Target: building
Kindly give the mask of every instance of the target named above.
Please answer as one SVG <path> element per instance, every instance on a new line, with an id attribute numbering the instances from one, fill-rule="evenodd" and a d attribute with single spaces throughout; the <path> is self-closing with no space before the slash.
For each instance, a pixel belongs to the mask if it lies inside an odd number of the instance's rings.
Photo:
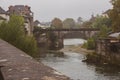
<path id="1" fill-rule="evenodd" d="M 37 27 L 39 27 L 43 29 L 50 28 L 51 22 L 41 22 L 37 20 L 34 21 L 34 26 Z"/>
<path id="2" fill-rule="evenodd" d="M 6 11 L 0 7 L 0 22 L 4 21 L 8 21 L 9 19 L 9 17 Z"/>
<path id="3" fill-rule="evenodd" d="M 37 20 L 34 21 L 34 26 L 37 27 L 41 26 L 41 23 Z"/>
<path id="4" fill-rule="evenodd" d="M 25 21 L 24 26 L 25 24 L 25 28 L 26 34 L 31 35 L 33 31 L 34 27 L 33 26 L 33 18 L 34 16 L 32 10 L 31 12 L 31 7 L 30 7 L 26 5 L 16 5 L 14 6 L 10 6 L 8 11 L 6 12 L 10 15 L 12 15 L 13 14 L 23 16 L 23 17 Z"/>
<path id="5" fill-rule="evenodd" d="M 116 33 L 114 33 L 108 34 L 110 35 L 106 38 L 99 38 L 96 42 L 96 50 L 98 54 L 100 54 L 105 55 L 109 53 L 109 54 L 112 53 L 120 53 L 120 32 Z"/>
<path id="6" fill-rule="evenodd" d="M 51 22 L 41 22 L 40 25 L 40 27 L 44 29 L 49 28 L 50 28 Z"/>
<path id="7" fill-rule="evenodd" d="M 103 16 L 108 17 L 109 17 L 108 14 L 111 10 L 111 9 L 108 10 L 102 13 Z"/>
<path id="8" fill-rule="evenodd" d="M 120 62 L 120 32 L 116 33 L 114 33 L 110 34 L 107 38 L 102 38 L 97 40 L 96 43 L 96 53 L 100 55 L 105 57 L 105 60 L 106 58 L 109 62 L 111 59 L 111 62 L 116 62 L 114 63 L 119 62 Z"/>

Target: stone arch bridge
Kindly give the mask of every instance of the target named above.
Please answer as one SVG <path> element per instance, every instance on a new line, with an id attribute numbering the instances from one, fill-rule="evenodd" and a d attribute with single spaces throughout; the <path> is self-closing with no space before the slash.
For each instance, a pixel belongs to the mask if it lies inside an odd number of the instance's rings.
<path id="1" fill-rule="evenodd" d="M 67 38 L 70 38 L 68 39 L 73 38 L 78 38 L 87 39 L 91 37 L 100 31 L 98 28 L 81 28 L 77 29 L 35 29 L 34 32 L 36 34 L 44 33 L 44 34 L 48 32 L 54 32 L 58 37 L 58 46 L 64 47 L 63 46 L 63 40 Z M 38 43 L 45 42 L 45 41 L 48 42 L 47 45 L 48 43 L 49 45 L 49 41 L 46 40 L 48 39 L 45 39 L 46 37 L 44 35 L 43 36 L 39 36 L 35 37 L 37 38 Z M 43 37 L 44 36 L 44 38 Z"/>
<path id="2" fill-rule="evenodd" d="M 50 32 L 54 32 L 59 35 L 57 36 L 60 38 L 81 38 L 86 39 L 91 37 L 100 31 L 98 28 L 81 28 L 77 29 L 38 29 L 33 31 L 39 33 L 39 32 L 43 33 Z"/>

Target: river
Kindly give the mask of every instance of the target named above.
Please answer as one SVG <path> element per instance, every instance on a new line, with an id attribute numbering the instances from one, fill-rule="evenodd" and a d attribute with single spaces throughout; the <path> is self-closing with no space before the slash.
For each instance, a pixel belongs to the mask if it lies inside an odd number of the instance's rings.
<path id="1" fill-rule="evenodd" d="M 45 54 L 48 56 L 40 58 L 40 61 L 44 63 L 46 65 L 51 67 L 55 69 L 59 72 L 60 72 L 65 75 L 69 77 L 74 80 L 120 80 L 120 69 L 108 66 L 104 67 L 100 66 L 91 65 L 81 61 L 85 59 L 85 56 L 83 52 L 79 53 L 74 52 L 70 51 L 65 51 L 63 55 L 59 56 L 58 54 L 58 56 L 55 54 Z M 65 42 L 64 43 L 65 47 L 72 46 L 72 45 L 76 46 L 80 46 L 79 45 L 84 43 L 86 41 L 82 39 L 67 39 L 63 41 Z"/>

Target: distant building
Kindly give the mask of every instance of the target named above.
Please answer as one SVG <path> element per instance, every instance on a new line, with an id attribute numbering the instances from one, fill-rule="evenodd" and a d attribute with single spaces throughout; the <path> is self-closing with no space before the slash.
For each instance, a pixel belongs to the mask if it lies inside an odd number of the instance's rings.
<path id="1" fill-rule="evenodd" d="M 108 17 L 108 13 L 110 12 L 110 9 L 102 13 L 103 16 Z"/>
<path id="2" fill-rule="evenodd" d="M 16 5 L 14 6 L 10 6 L 8 11 L 7 11 L 9 15 L 16 14 L 14 15 L 19 15 L 24 17 L 25 23 L 24 22 L 26 34 L 31 35 L 33 31 L 34 27 L 33 26 L 33 16 L 34 18 L 33 13 L 31 10 L 31 7 L 30 7 L 26 5 L 25 6 L 23 5 Z"/>
<path id="3" fill-rule="evenodd" d="M 37 20 L 34 21 L 34 26 L 38 26 L 37 27 L 41 26 L 40 22 Z"/>
<path id="4" fill-rule="evenodd" d="M 108 36 L 112 38 L 120 39 L 120 32 L 115 32 L 117 33 L 113 33 Z"/>
<path id="5" fill-rule="evenodd" d="M 6 11 L 0 7 L 0 22 L 4 21 L 8 21 L 9 19 L 9 17 Z"/>
<path id="6" fill-rule="evenodd" d="M 42 25 L 40 27 L 44 29 L 49 28 L 51 24 L 51 22 L 41 22 L 40 24 Z"/>
<path id="7" fill-rule="evenodd" d="M 39 28 L 45 29 L 50 27 L 51 23 L 52 22 L 40 22 L 37 20 L 35 21 L 34 22 L 34 26 L 41 27 Z"/>

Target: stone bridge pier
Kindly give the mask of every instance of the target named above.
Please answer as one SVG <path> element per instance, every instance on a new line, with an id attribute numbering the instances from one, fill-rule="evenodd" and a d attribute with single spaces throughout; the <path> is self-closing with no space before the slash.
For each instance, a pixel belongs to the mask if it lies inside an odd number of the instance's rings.
<path id="1" fill-rule="evenodd" d="M 78 29 L 37 29 L 36 28 L 35 33 L 39 33 L 48 34 L 46 33 L 51 32 L 55 34 L 56 36 L 57 34 L 58 39 L 56 47 L 57 46 L 59 50 L 60 47 L 60 49 L 64 47 L 63 40 L 67 38 L 68 39 L 74 38 L 78 38 L 87 39 L 95 35 L 97 35 L 95 34 L 99 32 L 99 29 L 93 28 L 82 28 Z M 50 40 L 48 40 L 47 36 L 41 37 L 42 36 L 37 36 L 39 37 L 36 37 L 38 41 L 38 45 L 41 41 L 43 41 L 43 43 L 45 43 L 49 44 Z M 44 39 L 42 40 L 40 39 Z"/>
<path id="2" fill-rule="evenodd" d="M 63 39 L 70 38 L 79 38 L 86 39 L 90 38 L 98 33 L 98 31 L 69 31 L 65 32 L 61 32 L 61 35 L 59 35 L 63 37 Z"/>

